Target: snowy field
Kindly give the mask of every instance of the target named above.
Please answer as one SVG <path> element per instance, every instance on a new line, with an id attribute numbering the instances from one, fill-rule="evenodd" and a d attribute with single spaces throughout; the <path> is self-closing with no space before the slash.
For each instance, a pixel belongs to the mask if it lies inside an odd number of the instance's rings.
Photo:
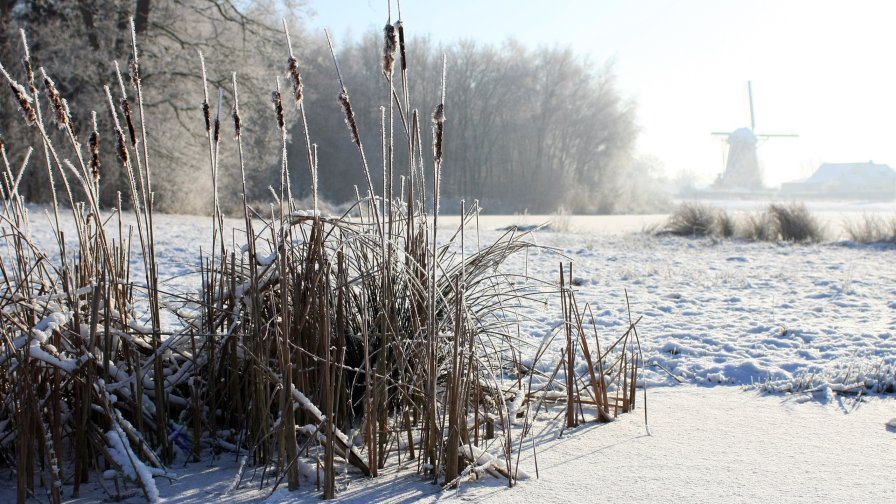
<path id="1" fill-rule="evenodd" d="M 644 317 L 638 325 L 644 355 L 651 366 L 646 372 L 648 429 L 642 401 L 634 412 L 606 425 L 588 424 L 558 436 L 551 416 L 539 419 L 536 429 L 541 445 L 520 452 L 520 468 L 531 476 L 512 489 L 491 476 L 444 492 L 415 475 L 413 466 L 383 475 L 390 484 L 345 478 L 338 482 L 340 499 L 353 502 L 399 502 L 453 500 L 500 502 L 636 501 L 657 502 L 835 501 L 896 502 L 896 395 L 892 389 L 896 350 L 896 248 L 835 241 L 814 246 L 649 236 L 639 231 L 662 220 L 663 216 L 623 216 L 619 217 L 570 218 L 564 232 L 535 231 L 531 239 L 543 246 L 512 258 L 508 269 L 544 279 L 556 279 L 560 262 L 572 262 L 579 304 L 591 303 L 602 339 L 616 339 L 628 327 L 627 292 L 633 317 Z M 238 462 L 226 453 L 215 461 L 173 468 L 183 478 L 157 484 L 165 502 L 284 502 L 319 498 L 311 481 L 296 493 L 263 489 L 246 480 L 234 489 Z M 170 289 L 194 289 L 200 241 L 210 235 L 210 218 L 160 216 L 156 221 L 160 269 Z M 521 332 L 532 345 L 521 350 L 525 356 L 545 341 L 558 356 L 564 343 L 550 338 L 561 327 L 557 297 L 545 296 L 544 301 L 526 307 Z M 539 217 L 481 217 L 478 241 L 474 230 L 468 230 L 467 247 L 487 244 L 501 234 L 500 226 L 537 224 Z M 889 212 L 892 206 L 817 208 L 830 223 L 866 212 Z M 0 472 L 0 502 L 14 495 L 14 480 Z M 51 238 L 35 227 L 35 238 L 49 247 Z M 883 394 L 867 389 L 873 383 Z M 104 495 L 95 488 L 92 499 Z"/>

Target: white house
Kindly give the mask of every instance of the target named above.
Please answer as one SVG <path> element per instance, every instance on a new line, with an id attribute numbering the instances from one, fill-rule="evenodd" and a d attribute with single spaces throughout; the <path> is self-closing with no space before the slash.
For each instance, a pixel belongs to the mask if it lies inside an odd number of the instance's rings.
<path id="1" fill-rule="evenodd" d="M 856 199 L 896 199 L 896 172 L 887 164 L 865 163 L 823 163 L 810 178 L 782 184 L 781 193 L 786 196 L 803 197 L 826 197 Z"/>

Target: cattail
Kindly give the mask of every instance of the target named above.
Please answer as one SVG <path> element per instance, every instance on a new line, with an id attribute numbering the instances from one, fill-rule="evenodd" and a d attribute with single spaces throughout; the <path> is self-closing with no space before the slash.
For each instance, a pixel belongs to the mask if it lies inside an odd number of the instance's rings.
<path id="1" fill-rule="evenodd" d="M 122 162 L 126 165 L 129 163 L 129 156 L 124 135 L 120 128 L 116 128 L 116 143 L 117 147 L 118 155 Z"/>
<path id="2" fill-rule="evenodd" d="M 132 84 L 135 90 L 139 92 L 140 82 L 139 71 L 138 64 L 136 59 L 131 59 L 129 66 L 129 72 Z"/>
<path id="3" fill-rule="evenodd" d="M 28 125 L 32 125 L 36 123 L 37 119 L 35 111 L 31 104 L 33 100 L 28 96 L 24 87 L 14 81 L 10 81 L 9 84 L 19 103 L 26 121 Z"/>
<path id="4" fill-rule="evenodd" d="M 19 29 L 24 54 L 23 56 L 22 63 L 26 73 L 26 82 L 30 84 L 32 91 L 34 91 L 34 81 L 35 83 L 33 68 L 30 59 L 30 52 L 25 31 L 21 28 Z M 36 117 L 34 121 L 29 119 L 28 123 L 31 124 L 36 121 Z M 8 75 L 5 76 L 9 79 Z M 4 76 L 6 73 L 4 70 Z"/>
<path id="5" fill-rule="evenodd" d="M 232 109 L 232 116 L 234 127 L 235 137 L 239 138 L 241 134 L 241 120 L 238 106 L 239 102 L 238 95 L 236 77 L 236 73 L 234 73 L 232 77 L 233 86 L 234 102 Z"/>
<path id="6" fill-rule="evenodd" d="M 436 163 L 441 163 L 443 152 L 443 141 L 445 116 L 444 111 L 444 104 L 440 103 L 435 109 L 432 115 L 432 120 L 435 132 L 434 137 L 434 150 Z"/>
<path id="7" fill-rule="evenodd" d="M 383 70 L 385 77 L 391 77 L 394 71 L 396 51 L 398 44 L 398 38 L 395 26 L 391 24 L 387 23 L 384 28 L 383 66 Z"/>
<path id="8" fill-rule="evenodd" d="M 407 68 L 405 41 L 403 24 L 401 19 L 394 24 L 396 30 L 398 34 L 399 44 L 399 49 L 401 61 L 401 70 L 406 72 Z"/>
<path id="9" fill-rule="evenodd" d="M 288 75 L 291 79 L 293 84 L 294 99 L 297 107 L 300 105 L 303 99 L 303 84 L 298 67 L 297 61 L 294 57 L 290 56 L 288 60 Z"/>
<path id="10" fill-rule="evenodd" d="M 120 106 L 125 118 L 131 144 L 131 146 L 136 146 L 137 139 L 136 136 L 136 132 L 133 124 L 131 110 L 129 102 L 125 97 L 120 100 Z"/>
<path id="11" fill-rule="evenodd" d="M 63 100 L 55 84 L 46 74 L 42 67 L 40 70 L 46 90 L 47 96 L 55 112 L 55 121 L 60 129 L 64 127 L 69 123 L 69 112 L 67 102 Z"/>
<path id="12" fill-rule="evenodd" d="M 234 125 L 235 137 L 239 137 L 241 133 L 241 120 L 238 108 L 235 104 L 232 110 L 232 117 Z"/>
<path id="13" fill-rule="evenodd" d="M 220 125 L 219 112 L 217 112 L 214 121 L 213 139 L 216 144 L 219 142 L 220 134 Z M 219 106 L 218 110 L 220 110 L 220 102 Z"/>
<path id="14" fill-rule="evenodd" d="M 205 127 L 207 133 L 211 131 L 211 125 L 210 106 L 207 100 L 203 100 L 202 104 L 202 109 L 205 121 Z"/>
<path id="15" fill-rule="evenodd" d="M 129 158 L 126 141 L 117 115 L 115 111 L 114 101 L 110 89 L 108 85 L 104 85 L 104 89 L 109 107 L 112 114 L 112 118 L 114 123 L 114 129 L 116 137 L 116 147 L 118 155 L 121 161 L 126 165 L 129 163 Z"/>
<path id="16" fill-rule="evenodd" d="M 280 91 L 274 91 L 272 94 L 272 100 L 276 114 L 278 127 L 283 130 L 285 126 L 284 115 L 283 111 L 281 95 Z"/>
<path id="17" fill-rule="evenodd" d="M 91 155 L 90 167 L 94 183 L 98 182 L 100 175 L 99 142 L 99 135 L 97 127 L 96 113 L 95 110 L 92 114 L 93 122 L 93 130 L 89 137 L 89 144 Z"/>
<path id="18" fill-rule="evenodd" d="M 34 74 L 32 66 L 30 60 L 30 59 L 27 55 L 22 61 L 24 67 L 26 72 L 26 82 L 34 82 Z"/>
<path id="19" fill-rule="evenodd" d="M 338 99 L 343 109 L 345 117 L 345 122 L 349 128 L 352 140 L 356 145 L 360 145 L 360 138 L 357 124 L 355 116 L 350 102 L 348 92 L 344 90 L 339 94 Z"/>

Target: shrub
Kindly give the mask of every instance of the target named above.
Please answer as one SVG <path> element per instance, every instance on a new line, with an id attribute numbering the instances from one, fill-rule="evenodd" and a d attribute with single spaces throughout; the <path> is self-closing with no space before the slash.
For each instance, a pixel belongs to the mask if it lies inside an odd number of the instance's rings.
<path id="1" fill-rule="evenodd" d="M 816 218 L 810 213 L 803 203 L 793 203 L 789 205 L 770 204 L 767 210 L 769 217 L 768 222 L 774 226 L 774 232 L 767 235 L 786 242 L 797 242 L 816 243 L 822 241 L 824 234 L 823 228 Z"/>
<path id="2" fill-rule="evenodd" d="M 708 205 L 693 203 L 683 203 L 677 207 L 675 211 L 670 217 L 666 225 L 661 228 L 660 234 L 669 234 L 679 236 L 695 236 L 699 237 L 712 235 L 716 227 L 715 223 L 719 213 L 718 209 Z"/>
<path id="3" fill-rule="evenodd" d="M 714 235 L 723 238 L 730 238 L 736 236 L 737 232 L 737 223 L 733 216 L 723 210 L 719 210 L 717 213 L 714 229 Z"/>
<path id="4" fill-rule="evenodd" d="M 762 212 L 746 214 L 740 221 L 724 210 L 708 205 L 693 203 L 685 203 L 680 205 L 663 226 L 649 229 L 648 232 L 661 235 L 666 234 L 681 236 L 724 238 L 740 238 L 752 241 L 779 241 L 809 243 L 820 242 L 824 237 L 824 230 L 816 218 L 806 209 L 805 205 L 796 203 L 788 205 L 771 204 Z M 896 220 L 891 226 L 896 236 Z M 878 230 L 878 235 L 887 235 L 884 231 Z"/>
<path id="5" fill-rule="evenodd" d="M 886 218 L 879 215 L 865 214 L 858 220 L 846 220 L 843 227 L 848 238 L 853 241 L 861 243 L 896 243 L 896 217 Z"/>
<path id="6" fill-rule="evenodd" d="M 771 241 L 777 238 L 774 229 L 774 223 L 772 222 L 768 213 L 763 211 L 747 214 L 744 218 L 744 223 L 741 229 L 740 237 L 750 241 Z"/>

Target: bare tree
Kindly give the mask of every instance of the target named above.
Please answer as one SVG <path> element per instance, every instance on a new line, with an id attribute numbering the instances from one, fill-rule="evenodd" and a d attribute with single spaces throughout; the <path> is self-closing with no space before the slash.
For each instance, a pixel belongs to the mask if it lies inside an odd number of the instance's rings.
<path id="1" fill-rule="evenodd" d="M 222 114 L 229 118 L 229 81 L 235 71 L 242 90 L 242 113 L 248 156 L 252 159 L 250 177 L 258 194 L 273 182 L 278 148 L 269 148 L 277 142 L 269 96 L 280 68 L 285 69 L 287 56 L 280 19 L 287 17 L 295 39 L 303 36 L 298 16 L 305 2 L 265 0 L 235 2 L 228 0 L 78 0 L 73 2 L 45 0 L 5 0 L 0 3 L 0 60 L 9 68 L 16 68 L 23 52 L 17 29 L 27 31 L 35 68 L 44 66 L 70 104 L 77 128 L 88 130 L 91 111 L 98 111 L 101 137 L 111 138 L 110 114 L 101 86 L 109 84 L 118 100 L 120 94 L 114 63 L 117 59 L 127 85 L 130 23 L 133 18 L 141 53 L 141 77 L 144 83 L 150 153 L 158 208 L 171 211 L 210 212 L 210 179 L 204 119 L 202 111 L 203 92 L 198 52 L 205 55 L 213 96 L 223 89 Z M 32 201 L 45 201 L 49 196 L 48 184 L 41 167 L 32 163 L 23 182 L 23 193 Z M 125 179 L 110 165 L 102 173 L 102 202 L 113 205 L 120 191 L 126 199 Z M 6 136 L 8 150 L 19 154 L 37 143 L 29 131 L 19 128 Z M 234 155 L 224 143 L 221 152 L 222 177 L 236 177 Z M 8 97 L 0 109 L 0 119 L 4 125 L 17 109 Z M 111 149 L 114 142 L 101 140 L 103 149 Z"/>

